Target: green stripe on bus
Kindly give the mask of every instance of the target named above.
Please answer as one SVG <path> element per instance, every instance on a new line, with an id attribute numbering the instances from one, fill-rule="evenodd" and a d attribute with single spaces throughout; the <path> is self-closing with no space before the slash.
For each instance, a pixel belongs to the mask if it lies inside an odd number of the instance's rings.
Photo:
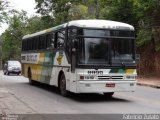
<path id="1" fill-rule="evenodd" d="M 41 82 L 49 84 L 50 82 L 52 72 L 52 68 L 54 60 L 56 53 L 57 52 L 46 52 L 44 56 L 45 57 L 44 60 L 43 64 L 41 65 L 43 65 L 42 70 L 43 75 L 42 73 L 41 75 L 40 82 L 41 80 Z"/>
<path id="2" fill-rule="evenodd" d="M 109 73 L 117 73 L 118 71 L 118 69 L 111 69 Z"/>
<path id="3" fill-rule="evenodd" d="M 125 69 L 111 69 L 109 73 L 119 73 L 123 74 L 126 73 L 127 70 Z"/>
<path id="4" fill-rule="evenodd" d="M 126 69 L 119 69 L 118 72 L 119 73 L 123 74 L 126 73 Z"/>

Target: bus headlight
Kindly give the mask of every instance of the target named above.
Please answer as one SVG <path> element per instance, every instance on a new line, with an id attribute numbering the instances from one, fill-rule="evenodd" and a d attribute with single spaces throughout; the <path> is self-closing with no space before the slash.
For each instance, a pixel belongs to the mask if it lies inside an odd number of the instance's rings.
<path id="1" fill-rule="evenodd" d="M 96 79 L 95 78 L 94 76 L 90 76 L 91 81 L 92 79 Z"/>
<path id="2" fill-rule="evenodd" d="M 87 80 L 91 78 L 88 76 L 84 76 L 84 79 L 88 79 Z"/>
<path id="3" fill-rule="evenodd" d="M 80 80 L 93 80 L 97 78 L 94 76 L 80 76 Z"/>
<path id="4" fill-rule="evenodd" d="M 130 80 L 135 80 L 135 76 L 131 75 L 127 75 L 126 77 L 125 75 L 125 79 Z"/>

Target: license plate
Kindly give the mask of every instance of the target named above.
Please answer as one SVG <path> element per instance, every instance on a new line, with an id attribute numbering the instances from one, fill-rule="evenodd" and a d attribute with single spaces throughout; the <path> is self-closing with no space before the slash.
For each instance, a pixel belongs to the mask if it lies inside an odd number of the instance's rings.
<path id="1" fill-rule="evenodd" d="M 115 83 L 108 83 L 104 86 L 107 87 L 115 87 Z"/>

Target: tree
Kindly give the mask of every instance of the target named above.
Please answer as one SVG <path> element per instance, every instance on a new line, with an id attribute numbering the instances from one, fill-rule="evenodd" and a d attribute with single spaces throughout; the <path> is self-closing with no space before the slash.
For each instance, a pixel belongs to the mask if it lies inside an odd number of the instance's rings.
<path id="1" fill-rule="evenodd" d="M 53 21 L 50 17 L 51 16 L 42 16 L 44 17 L 33 16 L 32 18 L 28 19 L 27 26 L 26 24 L 25 34 L 32 34 L 32 33 L 40 31 L 46 29 L 50 28 L 54 26 L 54 22 Z"/>
<path id="2" fill-rule="evenodd" d="M 52 27 L 52 21 L 50 22 L 48 22 L 50 18 L 51 17 L 46 18 L 46 15 L 44 19 L 44 17 L 32 16 L 34 17 L 29 18 L 25 15 L 28 14 L 24 11 L 18 12 L 19 11 L 14 11 L 14 14 L 9 18 L 8 23 L 9 26 L 6 31 L 2 34 L 1 38 L 3 41 L 3 60 L 4 61 L 11 59 L 13 59 L 20 60 L 21 48 L 21 41 L 23 36 L 29 34 L 30 34 L 46 29 L 50 27 Z"/>
<path id="3" fill-rule="evenodd" d="M 80 5 L 74 5 L 70 8 L 69 13 L 69 20 L 73 20 L 84 19 L 88 18 L 88 7 L 84 5 L 78 4 Z"/>
<path id="4" fill-rule="evenodd" d="M 24 11 L 20 11 L 22 12 L 15 12 L 15 14 L 11 17 L 9 19 L 8 24 L 9 26 L 7 30 L 3 33 L 1 37 L 3 41 L 3 45 L 2 49 L 3 53 L 4 53 L 2 57 L 3 57 L 3 61 L 5 61 L 11 59 L 15 59 L 20 60 L 21 44 L 21 39 L 24 34 L 23 32 L 25 31 L 26 23 L 28 19 L 26 16 L 26 12 Z"/>
<path id="5" fill-rule="evenodd" d="M 70 20 L 69 15 L 69 8 L 70 10 L 71 6 L 76 5 L 82 0 L 35 0 L 37 4 L 36 9 L 37 7 L 37 13 L 39 13 L 43 16 L 50 16 L 53 20 L 54 25 L 56 25 L 61 24 Z"/>
<path id="6" fill-rule="evenodd" d="M 0 3 L 0 26 L 1 28 L 1 23 L 2 23 L 7 20 L 7 14 L 8 2 L 4 1 L 1 0 Z"/>
<path id="7" fill-rule="evenodd" d="M 154 44 L 154 50 L 156 51 L 160 51 L 160 12 L 159 14 L 160 8 L 160 1 L 158 0 L 136 0 L 136 2 L 137 10 L 136 8 L 137 17 L 139 21 L 139 25 L 138 32 L 137 36 L 138 36 L 137 42 L 139 46 L 141 45 L 141 46 L 151 42 Z M 139 44 L 140 42 L 141 44 Z"/>
<path id="8" fill-rule="evenodd" d="M 134 5 L 134 0 L 113 0 L 115 1 L 111 0 L 107 0 L 106 2 L 103 2 L 102 12 L 101 15 L 103 19 L 107 19 L 112 20 L 123 22 L 136 26 L 137 21 L 136 16 Z"/>

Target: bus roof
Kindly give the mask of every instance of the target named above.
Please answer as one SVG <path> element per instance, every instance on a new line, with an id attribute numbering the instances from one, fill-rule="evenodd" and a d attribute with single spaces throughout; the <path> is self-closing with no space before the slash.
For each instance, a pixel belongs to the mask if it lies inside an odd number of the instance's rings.
<path id="1" fill-rule="evenodd" d="M 107 20 L 76 20 L 74 21 L 70 21 L 68 24 L 68 26 L 72 26 L 81 27 L 86 28 L 84 27 L 89 28 L 102 28 L 117 29 L 123 29 L 130 30 L 134 30 L 134 27 L 128 24 L 120 22 L 113 21 Z"/>
<path id="2" fill-rule="evenodd" d="M 96 20 L 77 20 L 71 21 L 67 23 L 51 28 L 35 33 L 28 35 L 26 35 L 22 38 L 24 39 L 32 37 L 43 34 L 48 33 L 52 31 L 53 31 L 64 28 L 67 26 L 72 26 L 86 28 L 98 28 L 102 29 L 100 28 L 107 29 L 114 29 L 118 30 L 116 29 L 123 30 L 134 30 L 134 27 L 128 24 L 120 22 L 107 20 L 98 20 L 94 19 Z"/>

